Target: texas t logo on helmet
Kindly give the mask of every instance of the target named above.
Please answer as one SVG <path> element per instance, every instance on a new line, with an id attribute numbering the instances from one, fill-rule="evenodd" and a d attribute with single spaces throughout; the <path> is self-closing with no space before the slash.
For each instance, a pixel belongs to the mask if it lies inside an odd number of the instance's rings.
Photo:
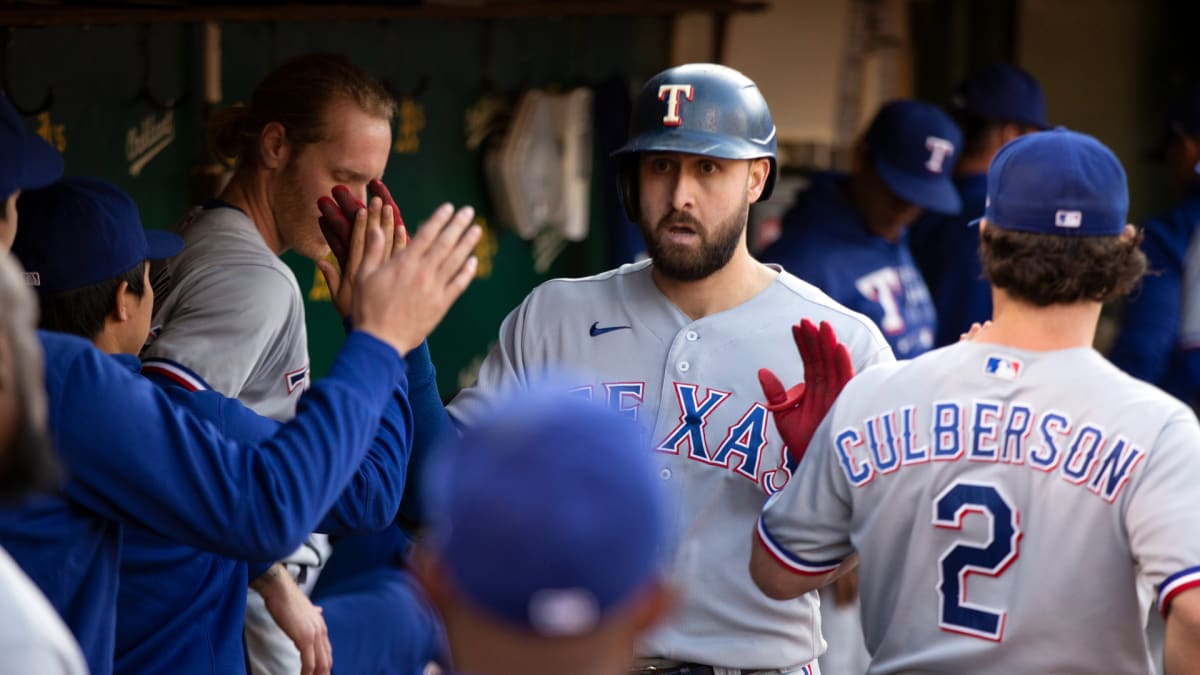
<path id="1" fill-rule="evenodd" d="M 658 101 L 667 100 L 667 112 L 662 121 L 665 126 L 679 126 L 683 123 L 679 113 L 680 109 L 680 94 L 682 93 L 688 101 L 692 101 L 694 96 L 694 87 L 690 84 L 665 84 L 660 86 L 658 93 Z"/>

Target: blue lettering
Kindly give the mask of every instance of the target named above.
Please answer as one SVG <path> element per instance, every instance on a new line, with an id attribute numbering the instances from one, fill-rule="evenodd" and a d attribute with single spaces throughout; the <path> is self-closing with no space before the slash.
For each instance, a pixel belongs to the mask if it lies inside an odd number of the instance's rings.
<path id="1" fill-rule="evenodd" d="M 895 440 L 887 426 L 886 422 L 881 417 L 877 417 L 866 420 L 866 429 L 868 440 L 868 444 L 875 461 L 875 467 L 881 473 L 888 473 L 898 468 L 899 464 L 899 455 L 896 450 Z M 881 443 L 879 428 L 882 425 L 890 438 L 891 443 Z M 884 445 L 889 445 L 886 460 L 882 451 Z"/>
<path id="2" fill-rule="evenodd" d="M 1110 502 L 1114 500 L 1131 476 L 1133 468 L 1137 465 L 1144 456 L 1144 452 L 1122 438 L 1118 438 L 1117 442 L 1104 457 L 1099 470 L 1093 478 L 1089 487 L 1095 492 Z M 1124 454 L 1128 448 L 1128 455 Z"/>
<path id="3" fill-rule="evenodd" d="M 737 424 L 731 427 L 724 441 L 713 458 L 713 462 L 727 467 L 731 453 L 743 457 L 742 463 L 736 468 L 737 472 L 757 482 L 757 476 L 761 451 L 766 444 L 766 408 L 761 404 L 756 402 Z"/>
<path id="4" fill-rule="evenodd" d="M 929 446 L 924 446 L 913 449 L 916 443 L 915 424 L 916 413 L 914 406 L 907 406 L 901 409 L 903 448 L 903 464 L 907 465 L 927 462 L 929 458 Z"/>
<path id="5" fill-rule="evenodd" d="M 1031 430 L 1032 412 L 1028 406 L 1015 404 L 1010 407 L 1003 435 L 1003 442 L 1000 449 L 999 460 L 1013 464 L 1024 464 L 1023 451 L 1025 440 Z"/>
<path id="6" fill-rule="evenodd" d="M 1000 414 L 1001 407 L 998 403 L 975 401 L 974 404 L 972 430 L 972 443 L 969 455 L 970 459 L 980 461 L 996 461 L 997 447 L 995 443 L 997 436 L 997 424 Z"/>
<path id="7" fill-rule="evenodd" d="M 607 403 L 608 407 L 635 421 L 639 418 L 640 407 L 643 401 L 643 383 L 604 383 L 607 394 Z"/>
<path id="8" fill-rule="evenodd" d="M 1102 446 L 1104 442 L 1103 431 L 1093 426 L 1084 426 L 1079 431 L 1070 449 L 1062 468 L 1063 473 L 1068 481 L 1077 484 L 1085 482 L 1094 467 L 1098 448 Z M 1082 456 L 1082 462 L 1075 461 Z"/>
<path id="9" fill-rule="evenodd" d="M 656 446 L 656 450 L 679 455 L 681 445 L 685 443 L 689 444 L 689 457 L 711 463 L 707 450 L 704 428 L 707 423 L 707 418 L 730 394 L 726 392 L 709 390 L 703 402 L 698 404 L 696 396 L 698 389 L 696 385 L 675 383 L 675 387 L 681 411 L 680 422 L 668 436 Z"/>
<path id="10" fill-rule="evenodd" d="M 1030 448 L 1029 459 L 1031 464 L 1043 471 L 1050 471 L 1058 465 L 1060 452 L 1054 440 L 1054 434 L 1065 435 L 1070 434 L 1070 421 L 1064 416 L 1058 413 L 1048 413 L 1043 415 L 1041 419 L 1040 430 L 1045 443 L 1044 447 L 1034 446 Z"/>
<path id="11" fill-rule="evenodd" d="M 960 458 L 964 449 L 962 441 L 961 419 L 962 415 L 960 406 L 954 402 L 934 403 L 934 417 L 932 430 L 933 442 L 933 460 L 938 461 L 950 461 Z"/>
<path id="12" fill-rule="evenodd" d="M 874 477 L 874 471 L 870 464 L 866 462 L 858 464 L 853 454 L 852 447 L 859 446 L 863 443 L 861 435 L 854 428 L 848 428 L 837 435 L 835 439 L 835 446 L 837 450 L 839 461 L 850 483 L 856 487 L 864 485 Z"/>

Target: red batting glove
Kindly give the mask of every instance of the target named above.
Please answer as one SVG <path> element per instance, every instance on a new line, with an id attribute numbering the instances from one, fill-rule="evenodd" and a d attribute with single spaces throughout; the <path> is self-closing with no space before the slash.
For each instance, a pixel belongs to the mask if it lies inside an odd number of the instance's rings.
<path id="1" fill-rule="evenodd" d="M 758 376 L 767 403 L 766 407 L 773 413 L 776 425 L 791 456 L 798 462 L 802 459 L 818 426 L 845 385 L 854 374 L 852 362 L 845 346 L 838 341 L 831 324 L 823 321 L 819 328 L 807 318 L 792 328 L 793 336 L 804 365 L 805 382 L 786 390 L 776 375 L 767 368 L 759 369 Z"/>
<path id="2" fill-rule="evenodd" d="M 337 185 L 332 190 L 333 198 L 326 196 L 319 197 L 317 205 L 321 213 L 319 223 L 322 233 L 338 261 L 340 267 L 345 268 L 348 252 L 351 229 L 358 209 L 367 207 L 354 197 L 349 188 L 344 185 Z"/>
<path id="3" fill-rule="evenodd" d="M 395 237 L 397 241 L 401 242 L 401 247 L 406 246 L 408 242 L 408 234 L 398 207 L 384 183 L 378 179 L 372 179 L 367 186 L 369 197 L 377 196 L 381 198 L 384 206 L 391 206 L 395 231 Z"/>

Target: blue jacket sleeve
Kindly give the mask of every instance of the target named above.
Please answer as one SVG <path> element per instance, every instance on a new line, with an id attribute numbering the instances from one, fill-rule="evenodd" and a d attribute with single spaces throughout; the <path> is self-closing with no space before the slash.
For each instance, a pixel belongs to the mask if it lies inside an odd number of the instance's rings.
<path id="1" fill-rule="evenodd" d="M 413 413 L 409 404 L 408 382 L 405 378 L 394 390 L 392 398 L 379 422 L 377 433 L 370 450 L 349 484 L 315 530 L 329 534 L 344 534 L 382 529 L 394 521 L 405 488 L 410 452 L 413 442 Z"/>
<path id="2" fill-rule="evenodd" d="M 402 377 L 393 392 L 392 398 L 385 410 L 370 449 L 351 481 L 316 529 L 328 534 L 347 534 L 360 531 L 381 529 L 393 522 L 400 504 L 412 440 L 412 413 L 409 406 L 407 379 Z M 186 408 L 201 418 L 214 422 L 223 435 L 240 442 L 260 442 L 275 434 L 281 423 L 259 415 L 236 399 L 228 398 L 214 391 L 188 391 L 169 379 L 151 371 L 146 373 L 147 378 L 161 385 L 174 402 Z"/>
<path id="3" fill-rule="evenodd" d="M 432 361 L 427 342 L 423 342 L 420 347 L 411 351 L 406 357 L 409 378 L 410 400 L 414 419 L 412 453 L 409 463 L 408 474 L 411 478 L 405 488 L 399 511 L 398 518 L 407 528 L 417 525 L 425 521 L 422 505 L 423 500 L 420 491 L 424 469 L 430 457 L 446 436 L 457 432 L 443 404 L 437 384 L 436 371 Z"/>
<path id="4" fill-rule="evenodd" d="M 58 449 L 71 475 L 64 488 L 69 498 L 102 515 L 135 524 L 175 541 L 237 559 L 275 560 L 293 551 L 329 509 L 360 466 L 392 390 L 403 375 L 404 363 L 390 346 L 364 333 L 350 335 L 328 374 L 301 398 L 296 417 L 262 443 L 240 443 L 227 439 L 211 424 L 172 404 L 165 392 L 91 347 L 64 347 L 42 334 L 47 360 L 46 379 Z"/>
<path id="5" fill-rule="evenodd" d="M 1118 336 L 1109 355 L 1110 360 L 1117 366 L 1134 377 L 1153 383 L 1159 382 L 1163 376 L 1176 345 L 1179 328 L 1182 270 L 1183 259 L 1187 244 L 1187 234 L 1176 232 L 1167 221 L 1152 218 L 1144 227 L 1145 237 L 1142 246 L 1148 260 L 1148 272 L 1142 281 L 1141 288 L 1126 305 Z"/>

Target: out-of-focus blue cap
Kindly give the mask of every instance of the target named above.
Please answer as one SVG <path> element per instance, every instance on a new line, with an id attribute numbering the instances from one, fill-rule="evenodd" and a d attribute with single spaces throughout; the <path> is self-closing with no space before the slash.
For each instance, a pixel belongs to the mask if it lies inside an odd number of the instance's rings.
<path id="1" fill-rule="evenodd" d="M 961 199 L 952 181 L 953 169 L 962 145 L 962 132 L 949 116 L 937 106 L 915 100 L 897 100 L 888 103 L 877 113 L 866 134 L 865 140 L 872 162 L 885 183 L 897 196 L 910 203 L 935 212 L 954 215 L 961 211 Z"/>
<path id="2" fill-rule="evenodd" d="M 56 293 L 84 287 L 118 277 L 144 261 L 171 257 L 182 249 L 184 241 L 177 235 L 169 232 L 143 229 L 138 209 L 132 198 L 114 185 L 95 178 L 69 177 L 43 188 L 22 193 L 18 201 L 19 226 L 12 251 L 27 271 L 26 277 L 39 292 Z"/>
<path id="3" fill-rule="evenodd" d="M 51 145 L 27 128 L 18 112 L 6 96 L 0 92 L 0 199 L 5 199 L 18 190 L 27 190 L 42 187 L 56 180 L 62 175 L 64 164 L 61 154 Z"/>
<path id="4" fill-rule="evenodd" d="M 425 477 L 426 512 L 431 518 L 430 540 L 456 588 L 478 609 L 503 621 L 549 637 L 580 635 L 595 629 L 612 609 L 657 578 L 665 529 L 664 499 L 652 468 L 649 453 L 635 422 L 601 406 L 568 393 L 560 384 L 545 383 L 513 397 L 449 443 L 431 461 Z"/>
<path id="5" fill-rule="evenodd" d="M 973 70 L 957 88 L 952 98 L 952 109 L 976 115 L 985 119 L 1023 124 L 1044 130 L 1050 127 L 1046 113 L 1046 103 L 1041 86 L 1031 74 L 1012 65 L 999 63 L 985 66 Z"/>

